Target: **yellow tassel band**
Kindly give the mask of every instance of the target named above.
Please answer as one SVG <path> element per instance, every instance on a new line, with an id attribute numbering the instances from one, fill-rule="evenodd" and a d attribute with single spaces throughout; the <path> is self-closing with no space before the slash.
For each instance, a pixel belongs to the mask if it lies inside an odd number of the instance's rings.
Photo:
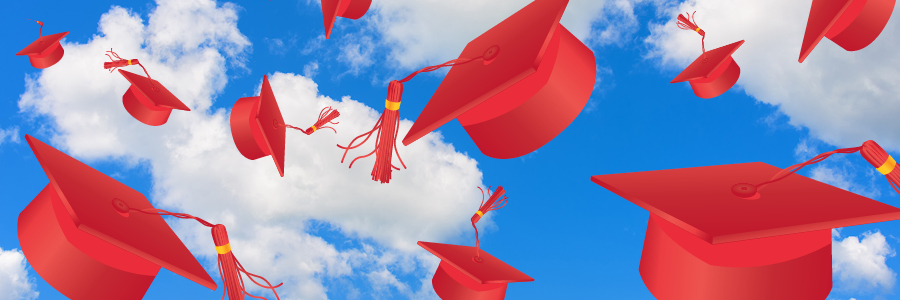
<path id="1" fill-rule="evenodd" d="M 484 215 L 483 212 L 481 212 L 480 210 L 475 213 L 479 215 L 479 217 L 482 217 Z"/>
<path id="2" fill-rule="evenodd" d="M 399 109 L 401 102 L 394 102 L 387 100 L 386 101 L 385 108 L 388 110 L 396 111 L 399 110 Z"/>
<path id="3" fill-rule="evenodd" d="M 313 126 L 311 127 L 313 132 L 315 132 L 317 129 L 317 127 L 315 126 Z"/>
<path id="4" fill-rule="evenodd" d="M 698 34 L 701 29 L 698 27 L 695 29 L 695 30 Z"/>
<path id="5" fill-rule="evenodd" d="M 230 243 L 222 246 L 216 246 L 216 250 L 218 254 L 226 254 L 230 252 L 231 250 L 231 248 Z"/>
<path id="6" fill-rule="evenodd" d="M 132 60 L 128 60 L 128 65 L 132 65 Z"/>
<path id="7" fill-rule="evenodd" d="M 893 157 L 889 155 L 888 159 L 886 161 L 882 166 L 877 168 L 878 171 L 884 175 L 886 175 L 892 172 L 897 164 Z"/>

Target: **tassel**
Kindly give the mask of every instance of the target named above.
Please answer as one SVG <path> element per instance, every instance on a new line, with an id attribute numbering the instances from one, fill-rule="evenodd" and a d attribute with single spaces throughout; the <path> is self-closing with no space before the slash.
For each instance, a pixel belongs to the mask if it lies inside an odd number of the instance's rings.
<path id="1" fill-rule="evenodd" d="M 283 283 L 273 286 L 264 278 L 246 271 L 234 255 L 232 251 L 225 226 L 220 224 L 212 224 L 202 219 L 187 214 L 177 213 L 172 213 L 164 210 L 156 209 L 148 209 L 144 210 L 129 208 L 129 211 L 133 210 L 141 213 L 164 216 L 171 216 L 183 219 L 194 219 L 203 225 L 211 228 L 211 232 L 218 256 L 218 264 L 219 272 L 225 287 L 222 300 L 227 293 L 229 300 L 243 300 L 245 295 L 259 299 L 266 299 L 266 298 L 253 295 L 246 292 L 243 280 L 242 273 L 248 277 L 252 282 L 261 287 L 272 290 L 277 299 L 281 300 L 275 289 L 283 285 Z M 260 279 L 265 285 L 259 283 L 254 278 Z"/>
<path id="2" fill-rule="evenodd" d="M 43 37 L 42 33 L 42 29 L 43 25 L 44 25 L 42 21 L 39 21 L 35 20 L 37 24 L 41 25 L 40 26 L 39 31 L 39 38 L 42 38 Z M 33 19 L 29 19 L 27 20 L 31 20 Z"/>
<path id="3" fill-rule="evenodd" d="M 690 15 L 689 19 L 686 12 L 684 15 L 679 15 L 677 18 L 677 25 L 680 29 L 687 30 L 691 30 L 696 32 L 702 36 L 701 42 L 703 51 L 705 54 L 705 31 L 699 28 L 694 18 L 696 11 Z"/>
<path id="4" fill-rule="evenodd" d="M 152 79 L 144 66 L 136 59 L 131 59 L 127 60 L 120 57 L 117 53 L 113 52 L 111 47 L 111 50 L 107 52 L 106 56 L 110 57 L 111 62 L 104 62 L 104 69 L 109 69 L 110 73 L 114 71 L 118 68 L 127 66 L 132 65 L 139 65 L 144 71 L 147 76 L 147 78 Z M 152 87 L 154 91 L 158 91 L 158 89 L 155 85 L 152 80 L 150 82 Z M 114 56 L 110 56 L 111 53 Z"/>
<path id="5" fill-rule="evenodd" d="M 349 150 L 357 148 L 365 143 L 372 135 L 377 133 L 375 149 L 366 155 L 360 156 L 350 162 L 350 169 L 355 161 L 375 154 L 376 160 L 371 174 L 373 180 L 383 183 L 389 183 L 392 171 L 401 169 L 392 164 L 392 156 L 395 152 L 404 169 L 407 168 L 400 157 L 396 144 L 399 128 L 399 107 L 401 102 L 403 87 L 403 83 L 409 81 L 419 73 L 430 72 L 446 67 L 465 64 L 486 57 L 482 56 L 470 59 L 457 59 L 449 61 L 443 64 L 427 67 L 412 73 L 400 81 L 390 81 L 385 106 L 385 110 L 382 115 L 371 130 L 356 137 L 346 146 L 336 145 L 341 149 L 346 150 L 340 163 L 343 163 Z M 356 140 L 365 137 L 359 144 L 353 145 Z"/>
<path id="6" fill-rule="evenodd" d="M 401 103 L 403 84 L 399 81 L 390 81 L 387 97 L 385 104 L 385 110 L 372 130 L 354 138 L 347 147 L 338 145 L 338 147 L 345 150 L 344 154 L 341 161 L 343 163 L 349 150 L 357 148 L 363 144 L 377 131 L 376 142 L 375 149 L 368 154 L 355 158 L 350 164 L 350 169 L 356 160 L 376 154 L 376 161 L 371 174 L 374 181 L 379 181 L 382 183 L 388 183 L 391 178 L 391 173 L 393 169 L 399 170 L 400 169 L 392 164 L 392 154 L 396 152 L 402 166 L 406 168 L 400 156 L 396 146 L 396 139 L 399 128 L 399 108 Z M 366 137 L 358 144 L 354 145 L 352 144 L 362 137 Z"/>
<path id="7" fill-rule="evenodd" d="M 281 124 L 285 127 L 301 131 L 307 135 L 310 135 L 317 130 L 326 128 L 331 129 L 336 133 L 335 129 L 329 126 L 325 126 L 328 124 L 339 124 L 339 122 L 331 122 L 336 118 L 340 116 L 340 113 L 330 107 L 325 107 L 320 113 L 317 121 L 314 125 L 309 128 L 305 130 L 304 129 L 285 124 Z"/>
<path id="8" fill-rule="evenodd" d="M 866 160 L 881 173 L 885 176 L 891 186 L 900 194 L 900 171 L 895 171 L 897 162 L 882 148 L 875 142 L 870 140 L 865 142 L 862 146 L 849 148 L 839 149 L 823 153 L 807 161 L 787 168 L 774 175 L 771 179 L 765 182 L 755 185 L 743 183 L 735 185 L 732 190 L 735 195 L 745 198 L 755 199 L 759 197 L 758 192 L 765 186 L 781 180 L 794 173 L 806 166 L 820 162 L 837 153 L 847 154 L 859 151 Z"/>
<path id="9" fill-rule="evenodd" d="M 489 197 L 487 202 L 484 201 L 484 191 L 479 186 L 478 189 L 482 191 L 483 199 L 478 211 L 471 217 L 471 222 L 476 234 L 476 255 L 474 259 L 478 262 L 480 262 L 480 243 L 478 230 L 475 224 L 487 213 L 490 211 L 498 210 L 506 205 L 508 201 L 508 197 L 504 196 L 505 190 L 500 186 L 491 194 L 489 186 L 488 191 Z M 503 199 L 500 199 L 502 195 Z M 497 202 L 499 198 L 500 202 Z"/>

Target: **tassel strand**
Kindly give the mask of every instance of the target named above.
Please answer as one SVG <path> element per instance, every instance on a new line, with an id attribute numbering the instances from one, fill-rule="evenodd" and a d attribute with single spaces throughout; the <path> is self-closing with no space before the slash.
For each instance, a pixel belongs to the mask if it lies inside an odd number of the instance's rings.
<path id="1" fill-rule="evenodd" d="M 480 187 L 476 187 L 483 192 L 482 193 L 483 199 L 478 211 L 471 217 L 471 222 L 476 234 L 476 258 L 480 258 L 480 242 L 478 230 L 476 224 L 486 213 L 503 208 L 508 203 L 508 197 L 504 196 L 505 192 L 501 185 L 492 193 L 489 186 L 488 191 L 489 197 L 486 203 L 484 199 L 484 191 Z M 501 202 L 497 202 L 499 198 Z M 502 195 L 503 199 L 500 199 Z"/>

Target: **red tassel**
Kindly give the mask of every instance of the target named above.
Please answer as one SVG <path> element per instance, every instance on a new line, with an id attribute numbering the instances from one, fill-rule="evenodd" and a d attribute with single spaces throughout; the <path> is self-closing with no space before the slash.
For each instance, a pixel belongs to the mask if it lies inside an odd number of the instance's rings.
<path id="1" fill-rule="evenodd" d="M 131 59 L 127 60 L 120 57 L 117 53 L 113 52 L 111 47 L 111 50 L 107 52 L 106 56 L 110 57 L 111 62 L 104 62 L 104 69 L 109 69 L 111 73 L 118 68 L 123 67 L 130 65 L 139 65 L 144 71 L 148 79 L 152 79 L 144 66 L 136 59 Z M 154 90 L 159 90 L 157 89 L 151 80 L 151 85 Z M 114 56 L 110 56 L 111 53 Z"/>
<path id="2" fill-rule="evenodd" d="M 339 124 L 339 122 L 333 122 L 331 121 L 340 116 L 340 113 L 330 107 L 325 107 L 320 113 L 317 121 L 314 125 L 309 128 L 305 130 L 304 129 L 285 124 L 284 125 L 285 127 L 293 129 L 298 130 L 308 135 L 310 135 L 314 132 L 320 129 L 326 128 L 331 129 L 336 133 L 335 129 L 329 126 L 325 126 L 328 124 Z"/>
<path id="3" fill-rule="evenodd" d="M 211 228 L 212 237 L 218 254 L 218 268 L 225 287 L 222 300 L 227 293 L 229 300 L 243 300 L 245 295 L 259 299 L 266 299 L 266 298 L 253 295 L 246 292 L 243 280 L 242 273 L 248 277 L 251 281 L 262 288 L 271 289 L 277 299 L 281 300 L 275 289 L 283 285 L 283 283 L 273 286 L 263 277 L 247 272 L 234 255 L 233 255 L 225 226 L 220 224 L 212 224 L 202 219 L 187 214 L 177 213 L 172 213 L 164 210 L 154 209 L 138 210 L 140 209 L 128 208 L 142 213 L 164 216 L 165 215 L 172 216 L 183 219 L 193 219 L 199 222 L 203 225 Z M 254 278 L 259 279 L 265 283 L 265 285 L 259 283 Z"/>
<path id="4" fill-rule="evenodd" d="M 471 217 L 471 222 L 476 234 L 476 260 L 480 259 L 480 243 L 478 230 L 475 224 L 487 213 L 490 211 L 498 210 L 506 205 L 508 201 L 508 197 L 504 196 L 505 190 L 499 185 L 498 188 L 491 194 L 489 186 L 488 190 L 489 198 L 487 202 L 484 201 L 484 191 L 479 186 L 478 189 L 482 191 L 483 199 L 478 211 Z M 503 199 L 500 199 L 502 195 Z M 500 202 L 497 202 L 499 198 Z"/>
<path id="5" fill-rule="evenodd" d="M 690 15 L 689 19 L 686 12 L 685 15 L 680 15 L 676 18 L 678 19 L 677 25 L 680 29 L 687 30 L 691 30 L 696 32 L 702 36 L 701 42 L 702 44 L 702 49 L 705 54 L 705 31 L 699 28 L 693 16 L 696 12 L 696 11 Z"/>
<path id="6" fill-rule="evenodd" d="M 44 25 L 42 21 L 40 21 L 34 20 L 40 25 L 39 32 L 39 38 L 42 38 L 43 37 L 42 33 L 42 29 L 43 25 Z M 33 19 L 29 19 L 27 20 L 31 20 Z"/>
<path id="7" fill-rule="evenodd" d="M 375 149 L 371 152 L 365 155 L 355 158 L 350 164 L 350 169 L 356 160 L 376 154 L 376 161 L 371 174 L 374 181 L 379 181 L 382 183 L 390 183 L 392 169 L 401 170 L 392 164 L 392 157 L 393 153 L 397 153 L 397 157 L 404 169 L 406 167 L 399 155 L 396 144 L 399 128 L 399 107 L 401 102 L 403 87 L 403 83 L 410 80 L 420 73 L 434 71 L 444 67 L 450 67 L 465 64 L 479 59 L 483 59 L 485 55 L 470 59 L 457 59 L 449 61 L 443 64 L 427 67 L 412 73 L 403 79 L 399 81 L 394 80 L 389 83 L 388 92 L 385 106 L 385 110 L 371 131 L 362 134 L 353 139 L 348 146 L 336 145 L 340 148 L 346 150 L 341 161 L 343 163 L 349 150 L 357 148 L 366 142 L 371 136 L 377 132 Z M 358 144 L 354 145 L 354 142 L 363 137 L 366 137 Z"/>
<path id="8" fill-rule="evenodd" d="M 399 81 L 394 80 L 390 82 L 387 96 L 385 104 L 385 110 L 373 129 L 353 139 L 347 147 L 338 145 L 338 147 L 345 150 L 341 163 L 343 163 L 349 150 L 357 148 L 363 144 L 377 131 L 376 142 L 375 149 L 368 154 L 355 158 L 350 164 L 350 169 L 356 160 L 376 154 L 376 161 L 371 174 L 374 181 L 379 181 L 382 183 L 388 183 L 391 178 L 391 173 L 393 169 L 399 170 L 400 169 L 392 164 L 392 154 L 396 152 L 398 159 L 403 167 L 406 168 L 400 156 L 396 146 L 396 139 L 399 128 L 399 108 L 401 101 L 403 88 L 403 84 Z M 359 144 L 353 145 L 353 143 L 365 136 L 365 138 Z"/>
<path id="9" fill-rule="evenodd" d="M 900 194 L 900 171 L 895 170 L 897 163 L 889 154 L 874 141 L 870 140 L 865 142 L 862 146 L 849 148 L 839 149 L 823 153 L 803 163 L 797 164 L 782 170 L 767 181 L 756 185 L 746 184 L 744 183 L 735 185 L 732 190 L 735 195 L 746 198 L 750 198 L 758 196 L 757 192 L 767 185 L 779 181 L 796 172 L 806 166 L 820 162 L 837 153 L 847 154 L 859 151 L 866 160 L 881 173 L 885 175 L 891 186 Z"/>

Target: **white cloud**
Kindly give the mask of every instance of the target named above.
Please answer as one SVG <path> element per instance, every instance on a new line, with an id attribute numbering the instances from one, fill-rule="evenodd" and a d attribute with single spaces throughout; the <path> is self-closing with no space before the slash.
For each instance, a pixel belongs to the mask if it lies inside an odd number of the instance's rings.
<path id="1" fill-rule="evenodd" d="M 318 61 L 313 61 L 306 64 L 303 69 L 303 76 L 308 78 L 312 78 L 316 76 L 318 73 L 319 69 L 319 65 Z"/>
<path id="2" fill-rule="evenodd" d="M 456 59 L 467 43 L 528 4 L 533 0 L 482 1 L 478 0 L 441 1 L 384 0 L 374 1 L 366 16 L 359 20 L 339 20 L 337 25 L 347 22 L 366 22 L 359 31 L 336 30 L 331 40 L 343 43 L 341 58 L 355 58 L 349 62 L 352 68 L 363 66 L 358 63 L 383 60 L 386 64 L 408 70 Z M 630 0 L 571 0 L 561 22 L 580 39 L 602 43 L 613 43 L 633 32 L 637 23 Z M 382 47 L 386 53 L 378 53 L 368 50 Z M 367 41 L 362 39 L 370 36 L 377 38 Z"/>
<path id="3" fill-rule="evenodd" d="M 841 240 L 839 230 L 833 230 L 833 242 L 832 246 L 833 256 L 833 273 L 837 281 L 837 287 L 841 289 L 858 290 L 871 292 L 878 288 L 885 290 L 891 290 L 896 282 L 896 273 L 886 265 L 887 258 L 895 255 L 894 251 L 887 242 L 885 236 L 878 232 L 868 232 L 863 234 L 861 239 L 856 236 L 850 236 Z"/>
<path id="4" fill-rule="evenodd" d="M 18 127 L 11 127 L 13 128 L 4 129 L 0 128 L 0 145 L 5 144 L 3 143 L 8 142 L 19 143 L 20 139 L 19 138 L 19 132 Z"/>
<path id="5" fill-rule="evenodd" d="M 269 157 L 250 161 L 239 154 L 231 138 L 228 111 L 210 108 L 227 83 L 226 64 L 241 67 L 251 45 L 237 28 L 236 7 L 227 3 L 217 7 L 211 0 L 185 2 L 165 0 L 151 13 L 146 26 L 139 15 L 117 6 L 101 17 L 98 33 L 87 44 L 66 43 L 66 59 L 27 81 L 26 91 L 18 102 L 22 112 L 48 119 L 53 133 L 51 144 L 84 161 L 111 159 L 148 165 L 154 182 L 151 198 L 157 207 L 198 216 L 212 222 L 226 224 L 235 253 L 250 271 L 286 285 L 278 291 L 289 298 L 326 299 L 326 283 L 357 274 L 379 273 L 388 278 L 415 278 L 396 291 L 411 299 L 435 299 L 429 282 L 438 260 L 415 245 L 417 240 L 446 241 L 469 233 L 467 220 L 480 201 L 481 173 L 475 161 L 443 141 L 437 132 L 399 150 L 409 169 L 396 171 L 390 184 L 382 185 L 370 179 L 372 159 L 359 160 L 352 170 L 339 162 L 343 151 L 335 147 L 372 128 L 381 113 L 347 96 L 338 101 L 319 95 L 316 83 L 307 77 L 277 72 L 268 76 L 287 123 L 301 127 L 312 125 L 321 107 L 332 106 L 341 112 L 336 134 L 326 130 L 309 136 L 292 130 L 287 135 L 285 177 L 281 179 Z M 100 68 L 110 46 L 125 58 L 139 58 L 151 74 L 191 108 L 191 112 L 173 111 L 167 124 L 157 127 L 146 126 L 132 118 L 123 108 L 120 99 L 128 87 L 127 81 Z M 192 221 L 178 220 L 170 222 L 194 254 L 211 258 L 215 255 L 208 229 Z M 334 245 L 321 238 L 321 231 L 333 231 L 362 245 Z M 371 151 L 372 144 L 350 153 L 351 158 Z M 411 121 L 401 121 L 401 132 L 410 129 Z M 389 281 L 374 281 L 377 290 L 379 284 L 397 286 Z M 187 27 L 180 20 L 192 20 Z"/>
<path id="6" fill-rule="evenodd" d="M 662 8 L 670 18 L 668 23 L 651 25 L 651 34 L 646 40 L 651 49 L 649 56 L 660 60 L 662 64 L 675 71 L 685 67 L 700 54 L 700 37 L 694 33 L 678 29 L 675 25 L 675 17 L 680 13 L 697 11 L 696 19 L 707 34 L 706 45 L 708 50 L 740 40 L 747 41 L 734 55 L 742 73 L 736 89 L 742 88 L 747 94 L 764 103 L 775 106 L 790 119 L 790 125 L 808 128 L 812 136 L 833 145 L 844 147 L 858 146 L 868 139 L 876 140 L 886 149 L 900 151 L 900 121 L 896 116 L 900 111 L 900 85 L 896 84 L 900 76 L 900 62 L 898 22 L 890 22 L 877 39 L 865 49 L 854 52 L 847 52 L 829 40 L 824 38 L 803 64 L 797 62 L 812 0 L 796 1 L 764 0 L 760 1 L 716 0 L 691 0 L 669 8 Z M 691 93 L 685 84 L 685 93 Z"/>
<path id="7" fill-rule="evenodd" d="M 24 300 L 37 299 L 39 293 L 35 290 L 35 286 L 26 269 L 26 261 L 24 255 L 16 249 L 8 250 L 4 250 L 0 247 L 0 292 L 0 300 Z"/>

